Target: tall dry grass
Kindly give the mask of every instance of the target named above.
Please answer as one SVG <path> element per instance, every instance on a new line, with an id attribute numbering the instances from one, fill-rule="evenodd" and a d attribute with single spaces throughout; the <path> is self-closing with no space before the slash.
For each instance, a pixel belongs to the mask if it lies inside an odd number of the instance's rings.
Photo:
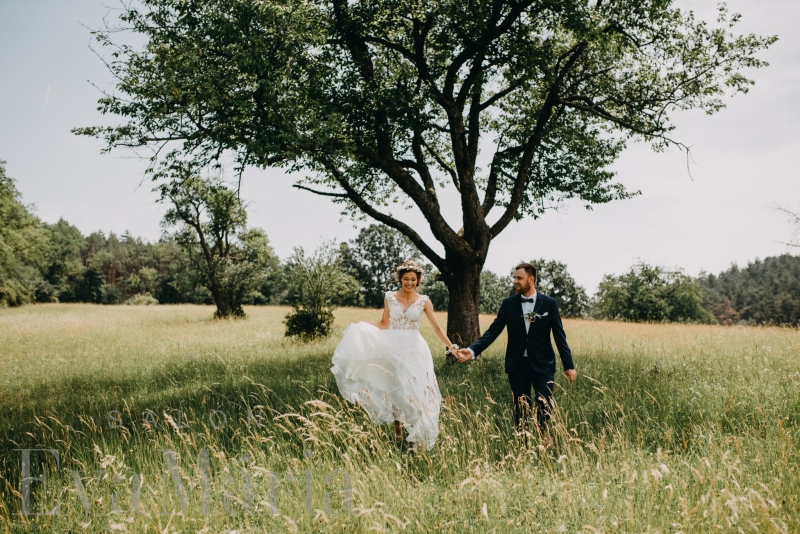
<path id="1" fill-rule="evenodd" d="M 251 307 L 248 321 L 211 322 L 209 308 L 193 306 L 111 307 L 84 305 L 40 305 L 0 311 L 0 478 L 0 532 L 273 532 L 294 531 L 591 532 L 800 532 L 800 481 L 798 419 L 800 412 L 800 332 L 791 329 L 629 324 L 567 320 L 565 325 L 580 375 L 573 387 L 557 378 L 556 447 L 522 446 L 511 433 L 510 394 L 502 365 L 504 341 L 500 338 L 477 363 L 458 366 L 445 365 L 442 350 L 426 324 L 422 330 L 431 347 L 444 400 L 437 446 L 427 453 L 399 448 L 390 442 L 390 428 L 373 426 L 360 410 L 341 401 L 328 368 L 339 334 L 326 341 L 304 345 L 284 339 L 281 321 L 288 308 Z M 59 467 L 48 453 L 33 453 L 31 477 L 48 465 L 48 485 L 33 483 L 32 512 L 44 511 L 61 502 L 58 516 L 22 515 L 20 484 L 21 448 L 59 449 Z M 374 310 L 341 309 L 336 314 L 339 333 L 351 321 L 378 318 Z M 173 471 L 162 450 L 176 451 Z M 138 476 L 141 484 L 137 514 L 133 511 Z M 217 408 L 228 419 L 208 418 Z M 208 451 L 208 471 L 204 471 L 203 451 Z"/>

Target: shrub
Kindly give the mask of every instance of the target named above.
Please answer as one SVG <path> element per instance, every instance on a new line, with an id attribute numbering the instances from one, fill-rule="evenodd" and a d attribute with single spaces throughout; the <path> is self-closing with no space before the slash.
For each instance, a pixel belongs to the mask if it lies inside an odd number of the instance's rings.
<path id="1" fill-rule="evenodd" d="M 641 263 L 634 266 L 629 272 L 619 276 L 606 275 L 598 286 L 594 315 L 599 318 L 639 322 L 696 322 L 711 323 L 716 322 L 714 318 L 703 306 L 705 295 L 699 281 L 686 275 L 681 271 L 667 271 L 659 267 Z"/>
<path id="2" fill-rule="evenodd" d="M 159 303 L 157 299 L 156 299 L 149 293 L 138 294 L 128 298 L 125 302 L 126 305 L 158 305 Z"/>
<path id="3" fill-rule="evenodd" d="M 306 342 L 314 339 L 326 337 L 331 333 L 334 316 L 332 312 L 324 310 L 296 309 L 285 317 L 284 322 L 286 325 L 286 336 L 291 336 L 296 337 L 302 341 Z"/>
<path id="4" fill-rule="evenodd" d="M 101 288 L 101 303 L 108 305 L 120 304 L 124 302 L 124 298 L 122 290 L 119 285 L 104 283 Z"/>
<path id="5" fill-rule="evenodd" d="M 12 278 L 6 279 L 0 278 L 0 308 L 20 306 L 30 301 L 29 288 L 17 280 Z"/>
<path id="6" fill-rule="evenodd" d="M 287 277 L 289 284 L 289 293 L 287 299 L 295 309 L 286 316 L 286 336 L 294 336 L 303 340 L 307 340 L 330 335 L 333 318 L 333 310 L 337 304 L 359 295 L 359 283 L 342 269 L 340 252 L 333 242 L 323 243 L 312 255 L 307 255 L 302 247 L 296 248 L 293 254 L 287 261 Z"/>

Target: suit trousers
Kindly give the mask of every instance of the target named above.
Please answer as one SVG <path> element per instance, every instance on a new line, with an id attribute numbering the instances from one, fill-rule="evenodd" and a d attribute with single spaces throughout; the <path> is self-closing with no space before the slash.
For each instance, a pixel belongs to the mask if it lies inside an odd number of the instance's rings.
<path id="1" fill-rule="evenodd" d="M 528 357 L 523 356 L 508 375 L 513 396 L 515 425 L 518 430 L 526 430 L 528 425 L 528 416 L 533 407 L 531 396 L 532 389 L 535 394 L 534 400 L 537 408 L 537 423 L 541 433 L 546 430 L 553 403 L 553 393 L 554 375 L 537 373 L 533 368 Z"/>

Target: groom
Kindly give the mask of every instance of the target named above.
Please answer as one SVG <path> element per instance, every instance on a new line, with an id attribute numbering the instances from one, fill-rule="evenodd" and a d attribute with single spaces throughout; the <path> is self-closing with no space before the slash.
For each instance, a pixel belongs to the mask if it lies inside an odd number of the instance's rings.
<path id="1" fill-rule="evenodd" d="M 532 408 L 531 391 L 535 392 L 538 426 L 544 437 L 553 402 L 553 387 L 556 368 L 555 355 L 550 340 L 551 330 L 557 347 L 567 380 L 572 384 L 577 376 L 555 299 L 537 292 L 535 288 L 537 273 L 536 269 L 531 263 L 521 263 L 515 268 L 514 285 L 517 294 L 503 300 L 495 320 L 484 334 L 467 348 L 458 350 L 457 359 L 462 362 L 475 358 L 497 338 L 504 328 L 508 327 L 508 340 L 505 358 L 505 370 L 508 376 L 513 395 L 515 424 L 518 431 L 527 428 L 527 412 Z M 547 444 L 552 445 L 552 438 L 547 436 Z"/>

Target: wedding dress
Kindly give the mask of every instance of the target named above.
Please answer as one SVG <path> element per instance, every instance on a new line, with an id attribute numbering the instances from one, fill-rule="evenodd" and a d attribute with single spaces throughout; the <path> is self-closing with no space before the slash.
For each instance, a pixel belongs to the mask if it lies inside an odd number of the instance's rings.
<path id="1" fill-rule="evenodd" d="M 426 342 L 419 332 L 419 325 L 428 296 L 420 295 L 405 311 L 393 292 L 386 292 L 385 296 L 388 302 L 390 325 L 388 329 L 382 329 L 365 322 L 352 323 L 344 331 L 343 338 L 334 352 L 331 370 L 335 377 L 340 392 L 346 400 L 362 405 L 374 423 L 387 423 L 398 419 L 409 432 L 407 440 L 428 449 L 434 445 L 438 435 L 438 422 L 441 403 L 441 396 L 434 372 L 431 352 Z"/>

